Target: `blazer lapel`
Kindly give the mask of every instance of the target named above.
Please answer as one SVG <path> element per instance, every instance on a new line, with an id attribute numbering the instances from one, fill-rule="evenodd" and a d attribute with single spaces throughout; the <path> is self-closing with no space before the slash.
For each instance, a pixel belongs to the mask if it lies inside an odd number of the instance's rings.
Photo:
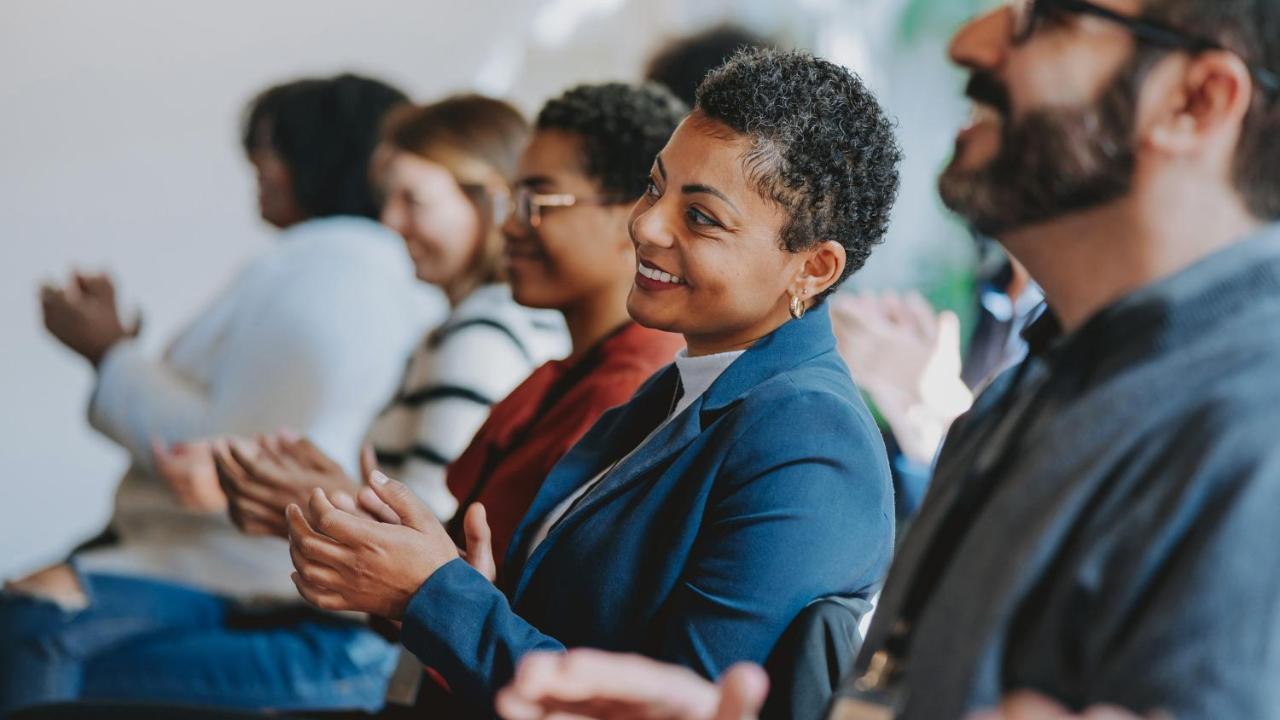
<path id="1" fill-rule="evenodd" d="M 674 365 L 670 365 L 648 381 L 627 404 L 607 412 L 592 428 L 552 469 L 512 537 L 504 564 L 504 575 L 508 581 L 527 576 L 526 558 L 528 543 L 541 527 L 547 515 L 584 484 L 600 473 L 613 461 L 629 452 L 660 423 L 669 409 L 678 374 Z M 509 588 L 514 583 L 504 582 Z"/>

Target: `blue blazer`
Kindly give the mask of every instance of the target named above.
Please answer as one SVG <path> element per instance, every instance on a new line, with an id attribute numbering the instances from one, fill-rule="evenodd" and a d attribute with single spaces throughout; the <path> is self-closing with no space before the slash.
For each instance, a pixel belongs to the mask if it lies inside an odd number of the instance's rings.
<path id="1" fill-rule="evenodd" d="M 532 650 L 584 646 L 637 653 L 686 666 L 712 679 L 737 661 L 763 662 L 789 623 L 816 597 L 835 594 L 870 597 L 887 569 L 893 545 L 894 511 L 890 474 L 882 438 L 837 352 L 826 308 L 821 304 L 800 320 L 787 323 L 742 354 L 697 401 L 612 472 L 557 524 L 526 562 L 527 546 L 548 513 L 577 489 L 630 452 L 666 418 L 679 374 L 671 365 L 650 378 L 629 403 L 609 411 L 551 471 L 511 543 L 498 589 L 459 559 L 442 567 L 423 584 L 405 611 L 402 641 L 421 661 L 440 672 L 454 691 L 483 710 L 510 679 L 521 656 Z"/>

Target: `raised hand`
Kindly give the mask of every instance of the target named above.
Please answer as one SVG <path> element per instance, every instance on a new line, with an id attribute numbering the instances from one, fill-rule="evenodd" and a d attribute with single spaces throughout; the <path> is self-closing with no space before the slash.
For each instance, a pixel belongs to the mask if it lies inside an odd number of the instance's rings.
<path id="1" fill-rule="evenodd" d="M 375 470 L 368 488 L 401 519 L 398 525 L 359 516 L 335 506 L 321 489 L 314 490 L 304 510 L 296 503 L 287 508 L 291 557 L 296 571 L 291 577 L 303 598 L 322 610 L 363 612 L 393 620 L 400 620 L 412 596 L 435 571 L 460 555 L 444 527 L 408 487 Z"/>
<path id="2" fill-rule="evenodd" d="M 135 322 L 132 327 L 125 327 L 119 316 L 114 285 L 105 274 L 74 273 L 64 288 L 53 284 L 42 285 L 40 293 L 44 324 L 48 331 L 64 345 L 83 357 L 96 367 L 111 348 L 121 340 L 137 335 L 140 329 L 140 322 Z"/>
<path id="3" fill-rule="evenodd" d="M 887 422 L 904 454 L 910 458 L 924 464 L 931 462 L 951 422 L 970 407 L 974 398 L 961 379 L 960 330 L 958 318 L 951 312 L 935 313 L 923 297 L 913 292 L 903 296 L 892 293 L 877 295 L 838 295 L 832 298 L 832 320 L 840 351 L 859 386 L 866 390 Z"/>
<path id="4" fill-rule="evenodd" d="M 662 663 L 644 657 L 586 649 L 576 649 L 563 653 L 531 653 L 522 660 L 512 682 L 497 695 L 496 704 L 499 714 L 508 720 L 550 720 L 554 718 L 589 718 L 597 720 L 749 720 L 757 717 L 767 695 L 768 681 L 761 667 L 745 663 L 730 667 L 717 686 L 685 668 Z"/>

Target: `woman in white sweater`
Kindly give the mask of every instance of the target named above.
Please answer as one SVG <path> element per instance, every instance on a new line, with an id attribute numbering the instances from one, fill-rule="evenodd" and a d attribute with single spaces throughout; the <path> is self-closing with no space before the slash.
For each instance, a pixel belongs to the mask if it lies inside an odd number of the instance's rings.
<path id="1" fill-rule="evenodd" d="M 258 172 L 262 218 L 283 230 L 278 244 L 258 258 L 156 360 L 145 356 L 117 316 L 111 283 L 102 276 L 77 276 L 69 287 L 43 290 L 46 324 L 54 335 L 97 367 L 97 380 L 89 411 L 91 424 L 130 453 L 131 466 L 117 493 L 111 542 L 75 553 L 69 565 L 59 565 L 7 586 L 0 596 L 0 712 L 40 702 L 81 698 L 156 700 L 262 707 L 370 707 L 379 705 L 394 650 L 356 622 L 280 608 L 296 602 L 286 544 L 277 538 L 246 537 L 229 522 L 203 438 L 271 432 L 285 425 L 305 433 L 328 454 L 353 471 L 367 426 L 391 397 L 412 347 L 445 313 L 441 293 L 417 281 L 401 239 L 381 225 L 366 171 L 384 114 L 406 97 L 384 83 L 348 75 L 324 80 L 305 80 L 270 89 L 255 100 L 245 122 L 245 148 Z M 306 639 L 292 646 L 269 642 L 283 623 Z M 194 443 L 176 455 L 165 449 L 176 443 Z"/>

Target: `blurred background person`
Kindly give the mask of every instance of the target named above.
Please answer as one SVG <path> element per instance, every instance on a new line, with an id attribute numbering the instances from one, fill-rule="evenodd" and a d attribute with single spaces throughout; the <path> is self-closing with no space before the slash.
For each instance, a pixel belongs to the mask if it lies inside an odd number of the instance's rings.
<path id="1" fill-rule="evenodd" d="M 46 324 L 53 335 L 92 364 L 98 374 L 88 413 L 93 426 L 129 452 L 133 464 L 120 485 L 108 536 L 61 564 L 9 585 L 0 597 L 0 709 L 64 698 L 175 700 L 259 707 L 369 707 L 380 702 L 392 649 L 354 622 L 278 606 L 297 603 L 288 579 L 288 551 L 281 539 L 244 537 L 230 524 L 205 439 L 218 435 L 264 433 L 286 425 L 306 434 L 345 466 L 354 468 L 361 437 L 392 393 L 412 346 L 442 314 L 442 298 L 416 281 L 402 240 L 375 221 L 379 210 L 368 181 L 369 160 L 385 113 L 407 100 L 402 92 L 375 79 L 343 75 L 278 85 L 257 96 L 244 116 L 243 146 L 257 172 L 261 216 L 281 231 L 279 243 L 250 264 L 221 296 L 173 342 L 161 360 L 148 359 L 120 320 L 111 284 L 104 276 L 77 276 L 71 285 L 42 290 Z M 283 611 L 296 628 L 298 642 L 272 645 L 244 629 Z"/>
<path id="2" fill-rule="evenodd" d="M 643 194 L 648 168 L 688 109 L 661 87 L 610 83 L 576 87 L 547 102 L 538 114 L 533 139 L 521 157 L 516 184 L 516 205 L 503 228 L 507 242 L 507 261 L 515 296 L 522 304 L 558 310 L 568 322 L 573 343 L 571 356 L 545 365 L 498 405 L 467 451 L 449 468 L 449 488 L 463 505 L 482 504 L 491 536 L 492 553 L 500 565 L 510 540 L 552 467 L 608 409 L 626 403 L 645 380 L 671 361 L 685 342 L 677 335 L 643 327 L 632 320 L 625 306 L 635 273 L 635 253 L 626 228 L 630 205 Z M 463 513 L 448 526 L 460 546 L 464 546 Z"/>
<path id="3" fill-rule="evenodd" d="M 697 87 L 710 71 L 720 66 L 740 50 L 767 49 L 775 47 L 774 42 L 741 26 L 730 24 L 722 24 L 700 32 L 670 40 L 649 59 L 645 72 L 645 79 L 665 86 L 690 108 L 694 104 Z"/>
<path id="4" fill-rule="evenodd" d="M 867 392 L 886 427 L 885 436 L 895 480 L 895 505 L 899 528 L 905 532 L 928 487 L 934 458 L 952 422 L 972 405 L 973 399 L 994 377 L 1024 359 L 1028 347 L 1021 334 L 1044 309 L 1043 295 L 1020 263 L 1010 258 L 994 240 L 975 235 L 981 259 L 975 279 L 974 325 L 963 353 L 960 318 L 951 310 L 936 311 L 918 291 L 844 294 L 832 299 L 832 318 L 841 353 L 860 387 Z"/>
<path id="5" fill-rule="evenodd" d="M 459 506 L 446 485 L 445 468 L 461 454 L 488 416 L 491 405 L 505 397 L 540 364 L 569 354 L 569 336 L 561 313 L 530 308 L 517 302 L 508 283 L 507 255 L 501 227 L 510 210 L 517 163 L 528 138 L 528 126 L 516 110 L 502 101 L 464 95 L 394 117 L 386 134 L 386 155 L 379 170 L 380 184 L 387 194 L 382 221 L 405 238 L 420 280 L 442 287 L 453 308 L 446 321 L 427 338 L 411 359 L 397 397 L 372 426 L 369 437 L 382 470 L 403 478 L 443 521 L 452 517 Z"/>

